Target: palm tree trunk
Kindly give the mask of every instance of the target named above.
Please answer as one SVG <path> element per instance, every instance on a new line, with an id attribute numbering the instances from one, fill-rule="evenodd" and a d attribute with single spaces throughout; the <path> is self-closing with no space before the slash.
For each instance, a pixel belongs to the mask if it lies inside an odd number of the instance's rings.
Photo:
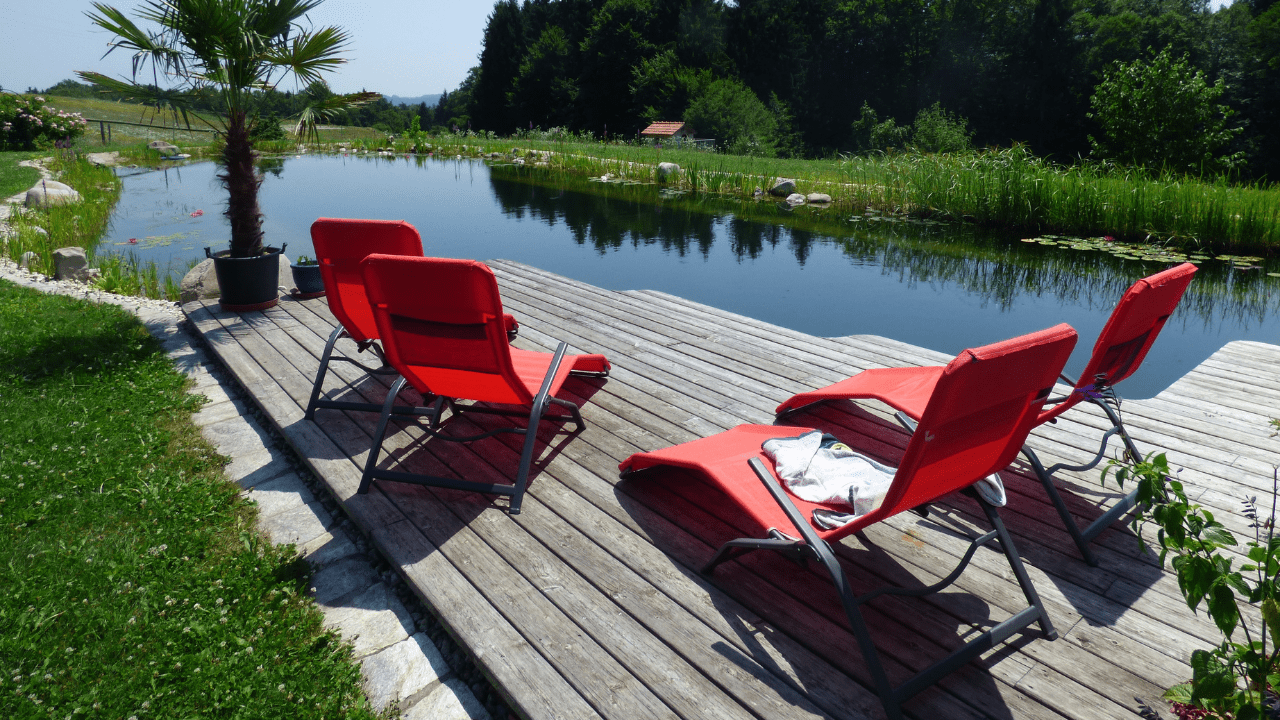
<path id="1" fill-rule="evenodd" d="M 225 146 L 223 152 L 224 172 L 218 176 L 229 193 L 228 205 L 225 214 L 231 225 L 230 257 L 252 257 L 261 254 L 263 237 L 262 228 L 262 216 L 258 202 L 258 191 L 262 180 L 255 170 L 253 146 L 249 136 L 246 113 L 241 111 L 232 113 L 228 119 Z"/>

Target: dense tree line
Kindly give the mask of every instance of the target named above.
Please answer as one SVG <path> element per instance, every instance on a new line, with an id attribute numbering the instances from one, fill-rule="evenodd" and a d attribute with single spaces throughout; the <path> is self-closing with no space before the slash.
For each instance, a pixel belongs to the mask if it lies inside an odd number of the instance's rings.
<path id="1" fill-rule="evenodd" d="M 1280 179 L 1280 4 L 1273 0 L 1240 0 L 1215 12 L 1202 0 L 739 0 L 498 0 L 487 23 L 479 66 L 473 69 L 457 108 L 476 127 L 504 133 L 533 125 L 632 137 L 649 121 L 686 119 L 703 135 L 763 153 L 823 155 L 868 149 L 871 136 L 892 137 L 891 129 L 910 130 L 925 111 L 960 122 L 957 129 L 978 146 L 1024 143 L 1038 154 L 1068 161 L 1107 146 L 1089 139 L 1106 130 L 1091 101 L 1104 78 L 1123 64 L 1155 62 L 1164 51 L 1167 63 L 1182 63 L 1210 89 L 1222 81 L 1218 94 L 1201 95 L 1226 107 L 1230 129 L 1222 153 L 1246 161 L 1245 173 Z"/>

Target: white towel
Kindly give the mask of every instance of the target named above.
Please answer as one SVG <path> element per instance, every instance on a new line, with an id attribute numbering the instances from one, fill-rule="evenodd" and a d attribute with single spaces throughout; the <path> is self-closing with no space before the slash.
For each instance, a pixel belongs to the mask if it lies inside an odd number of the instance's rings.
<path id="1" fill-rule="evenodd" d="M 839 441 L 824 444 L 822 432 L 812 431 L 793 438 L 774 438 L 763 443 L 762 448 L 768 458 L 774 461 L 776 471 L 791 492 L 799 498 L 812 502 L 845 505 L 852 509 L 852 514 L 815 512 L 814 522 L 825 529 L 840 526 L 872 511 L 881 504 L 896 472 L 894 468 L 883 465 L 854 451 Z"/>
<path id="2" fill-rule="evenodd" d="M 846 524 L 880 507 L 896 473 L 896 469 L 879 463 L 851 449 L 831 436 L 826 436 L 815 430 L 796 437 L 771 439 L 762 443 L 762 450 L 775 464 L 776 472 L 792 494 L 809 502 L 844 505 L 852 509 L 851 514 L 820 509 L 813 512 L 814 524 L 823 529 L 832 529 Z M 993 474 L 978 481 L 975 488 L 988 504 L 1000 507 L 1006 503 L 1005 491 L 998 474 Z"/>

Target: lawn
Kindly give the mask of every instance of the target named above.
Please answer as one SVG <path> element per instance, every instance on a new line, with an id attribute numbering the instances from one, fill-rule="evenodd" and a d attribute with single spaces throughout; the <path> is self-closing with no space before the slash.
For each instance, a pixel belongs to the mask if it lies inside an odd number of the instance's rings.
<path id="1" fill-rule="evenodd" d="M 321 627 L 322 614 L 305 595 L 308 566 L 288 547 L 274 547 L 255 532 L 255 510 L 222 475 L 223 462 L 189 420 L 202 400 L 185 392 L 188 383 L 134 316 L 118 308 L 38 293 L 0 281 L 0 592 L 0 717 L 11 718 L 299 718 L 374 717 L 359 687 L 360 674 L 347 646 Z"/>
<path id="2" fill-rule="evenodd" d="M 38 156 L 38 153 L 12 152 L 0 152 L 0 200 L 27 190 L 33 186 L 40 177 L 38 170 L 30 167 L 22 167 L 18 165 L 20 161 Z"/>

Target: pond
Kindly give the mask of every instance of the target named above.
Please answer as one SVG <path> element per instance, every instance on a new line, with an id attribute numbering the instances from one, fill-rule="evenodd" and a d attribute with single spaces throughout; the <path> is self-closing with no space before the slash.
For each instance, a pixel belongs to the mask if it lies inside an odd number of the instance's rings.
<path id="1" fill-rule="evenodd" d="M 949 353 L 1067 321 L 1081 334 L 1067 371 L 1080 370 L 1117 299 L 1134 280 L 1168 267 L 1168 261 L 1128 259 L 1098 250 L 1024 242 L 1017 236 L 959 225 L 866 216 L 808 207 L 788 211 L 776 203 L 674 195 L 650 185 L 597 183 L 524 168 L 490 166 L 478 160 L 358 156 L 307 156 L 268 159 L 260 197 L 268 245 L 287 243 L 287 256 L 311 255 L 308 225 L 320 216 L 405 219 L 419 229 L 428 256 L 511 259 L 612 290 L 654 289 L 818 336 L 879 335 Z M 1140 371 L 1120 387 L 1125 398 L 1152 397 L 1229 341 L 1241 339 L 1280 343 L 1280 279 L 1276 260 L 1246 271 L 1219 260 L 1207 260 Z M 99 252 L 128 252 L 180 278 L 208 245 L 215 251 L 227 247 L 225 198 L 212 163 L 199 163 L 157 171 L 122 171 L 125 189 Z"/>

